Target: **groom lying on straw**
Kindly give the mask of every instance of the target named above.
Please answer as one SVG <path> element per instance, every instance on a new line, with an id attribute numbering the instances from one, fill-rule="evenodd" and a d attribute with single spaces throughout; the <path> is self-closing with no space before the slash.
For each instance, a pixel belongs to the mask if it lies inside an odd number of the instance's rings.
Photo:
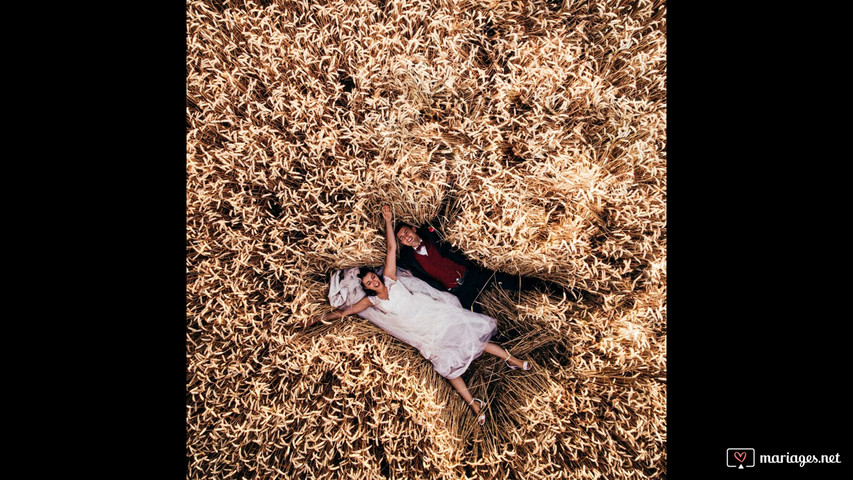
<path id="1" fill-rule="evenodd" d="M 433 227 L 421 227 L 416 229 L 405 223 L 398 223 L 394 232 L 400 243 L 400 266 L 409 270 L 416 276 L 438 290 L 447 291 L 458 297 L 463 307 L 482 314 L 480 304 L 475 302 L 482 291 L 499 286 L 506 290 L 528 290 L 538 286 L 554 288 L 559 293 L 565 293 L 567 299 L 577 302 L 581 297 L 577 290 L 563 287 L 555 283 L 535 278 L 515 276 L 478 267 L 447 243 L 440 238 Z"/>

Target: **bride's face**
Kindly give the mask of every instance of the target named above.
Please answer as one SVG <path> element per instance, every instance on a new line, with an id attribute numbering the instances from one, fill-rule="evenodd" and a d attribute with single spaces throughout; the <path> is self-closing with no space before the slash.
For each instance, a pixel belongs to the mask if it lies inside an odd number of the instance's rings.
<path id="1" fill-rule="evenodd" d="M 362 283 L 364 287 L 372 290 L 377 291 L 381 288 L 382 282 L 376 273 L 371 272 L 367 274 L 362 278 Z"/>

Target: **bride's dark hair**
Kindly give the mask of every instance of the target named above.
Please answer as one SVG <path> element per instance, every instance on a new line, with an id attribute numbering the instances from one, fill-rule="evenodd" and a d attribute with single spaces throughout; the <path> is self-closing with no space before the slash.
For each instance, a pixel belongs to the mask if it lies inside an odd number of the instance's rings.
<path id="1" fill-rule="evenodd" d="M 369 267 L 360 267 L 357 277 L 361 280 L 369 273 L 376 273 L 373 268 Z M 377 292 L 371 289 L 365 288 L 362 283 L 362 288 L 368 296 L 373 296 L 377 295 Z M 381 273 L 377 275 L 384 284 L 384 277 Z"/>

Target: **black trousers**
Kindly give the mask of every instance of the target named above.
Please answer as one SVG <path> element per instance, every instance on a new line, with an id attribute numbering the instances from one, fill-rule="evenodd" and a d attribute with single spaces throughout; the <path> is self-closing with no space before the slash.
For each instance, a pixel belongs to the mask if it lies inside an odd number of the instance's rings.
<path id="1" fill-rule="evenodd" d="M 511 291 L 528 290 L 539 287 L 567 293 L 567 299 L 576 301 L 580 299 L 580 293 L 572 289 L 567 289 L 555 283 L 532 277 L 521 277 L 515 275 L 483 269 L 472 268 L 467 271 L 463 284 L 453 288 L 449 291 L 458 297 L 464 309 L 472 309 L 476 312 L 483 313 L 480 304 L 475 302 L 483 291 L 498 286 L 505 290 Z"/>

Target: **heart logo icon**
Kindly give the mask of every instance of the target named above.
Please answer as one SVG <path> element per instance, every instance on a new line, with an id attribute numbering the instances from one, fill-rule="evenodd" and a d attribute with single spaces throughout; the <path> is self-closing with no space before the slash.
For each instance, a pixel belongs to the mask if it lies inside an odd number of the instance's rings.
<path id="1" fill-rule="evenodd" d="M 735 459 L 742 463 L 746 460 L 747 452 L 734 452 L 734 455 Z"/>

